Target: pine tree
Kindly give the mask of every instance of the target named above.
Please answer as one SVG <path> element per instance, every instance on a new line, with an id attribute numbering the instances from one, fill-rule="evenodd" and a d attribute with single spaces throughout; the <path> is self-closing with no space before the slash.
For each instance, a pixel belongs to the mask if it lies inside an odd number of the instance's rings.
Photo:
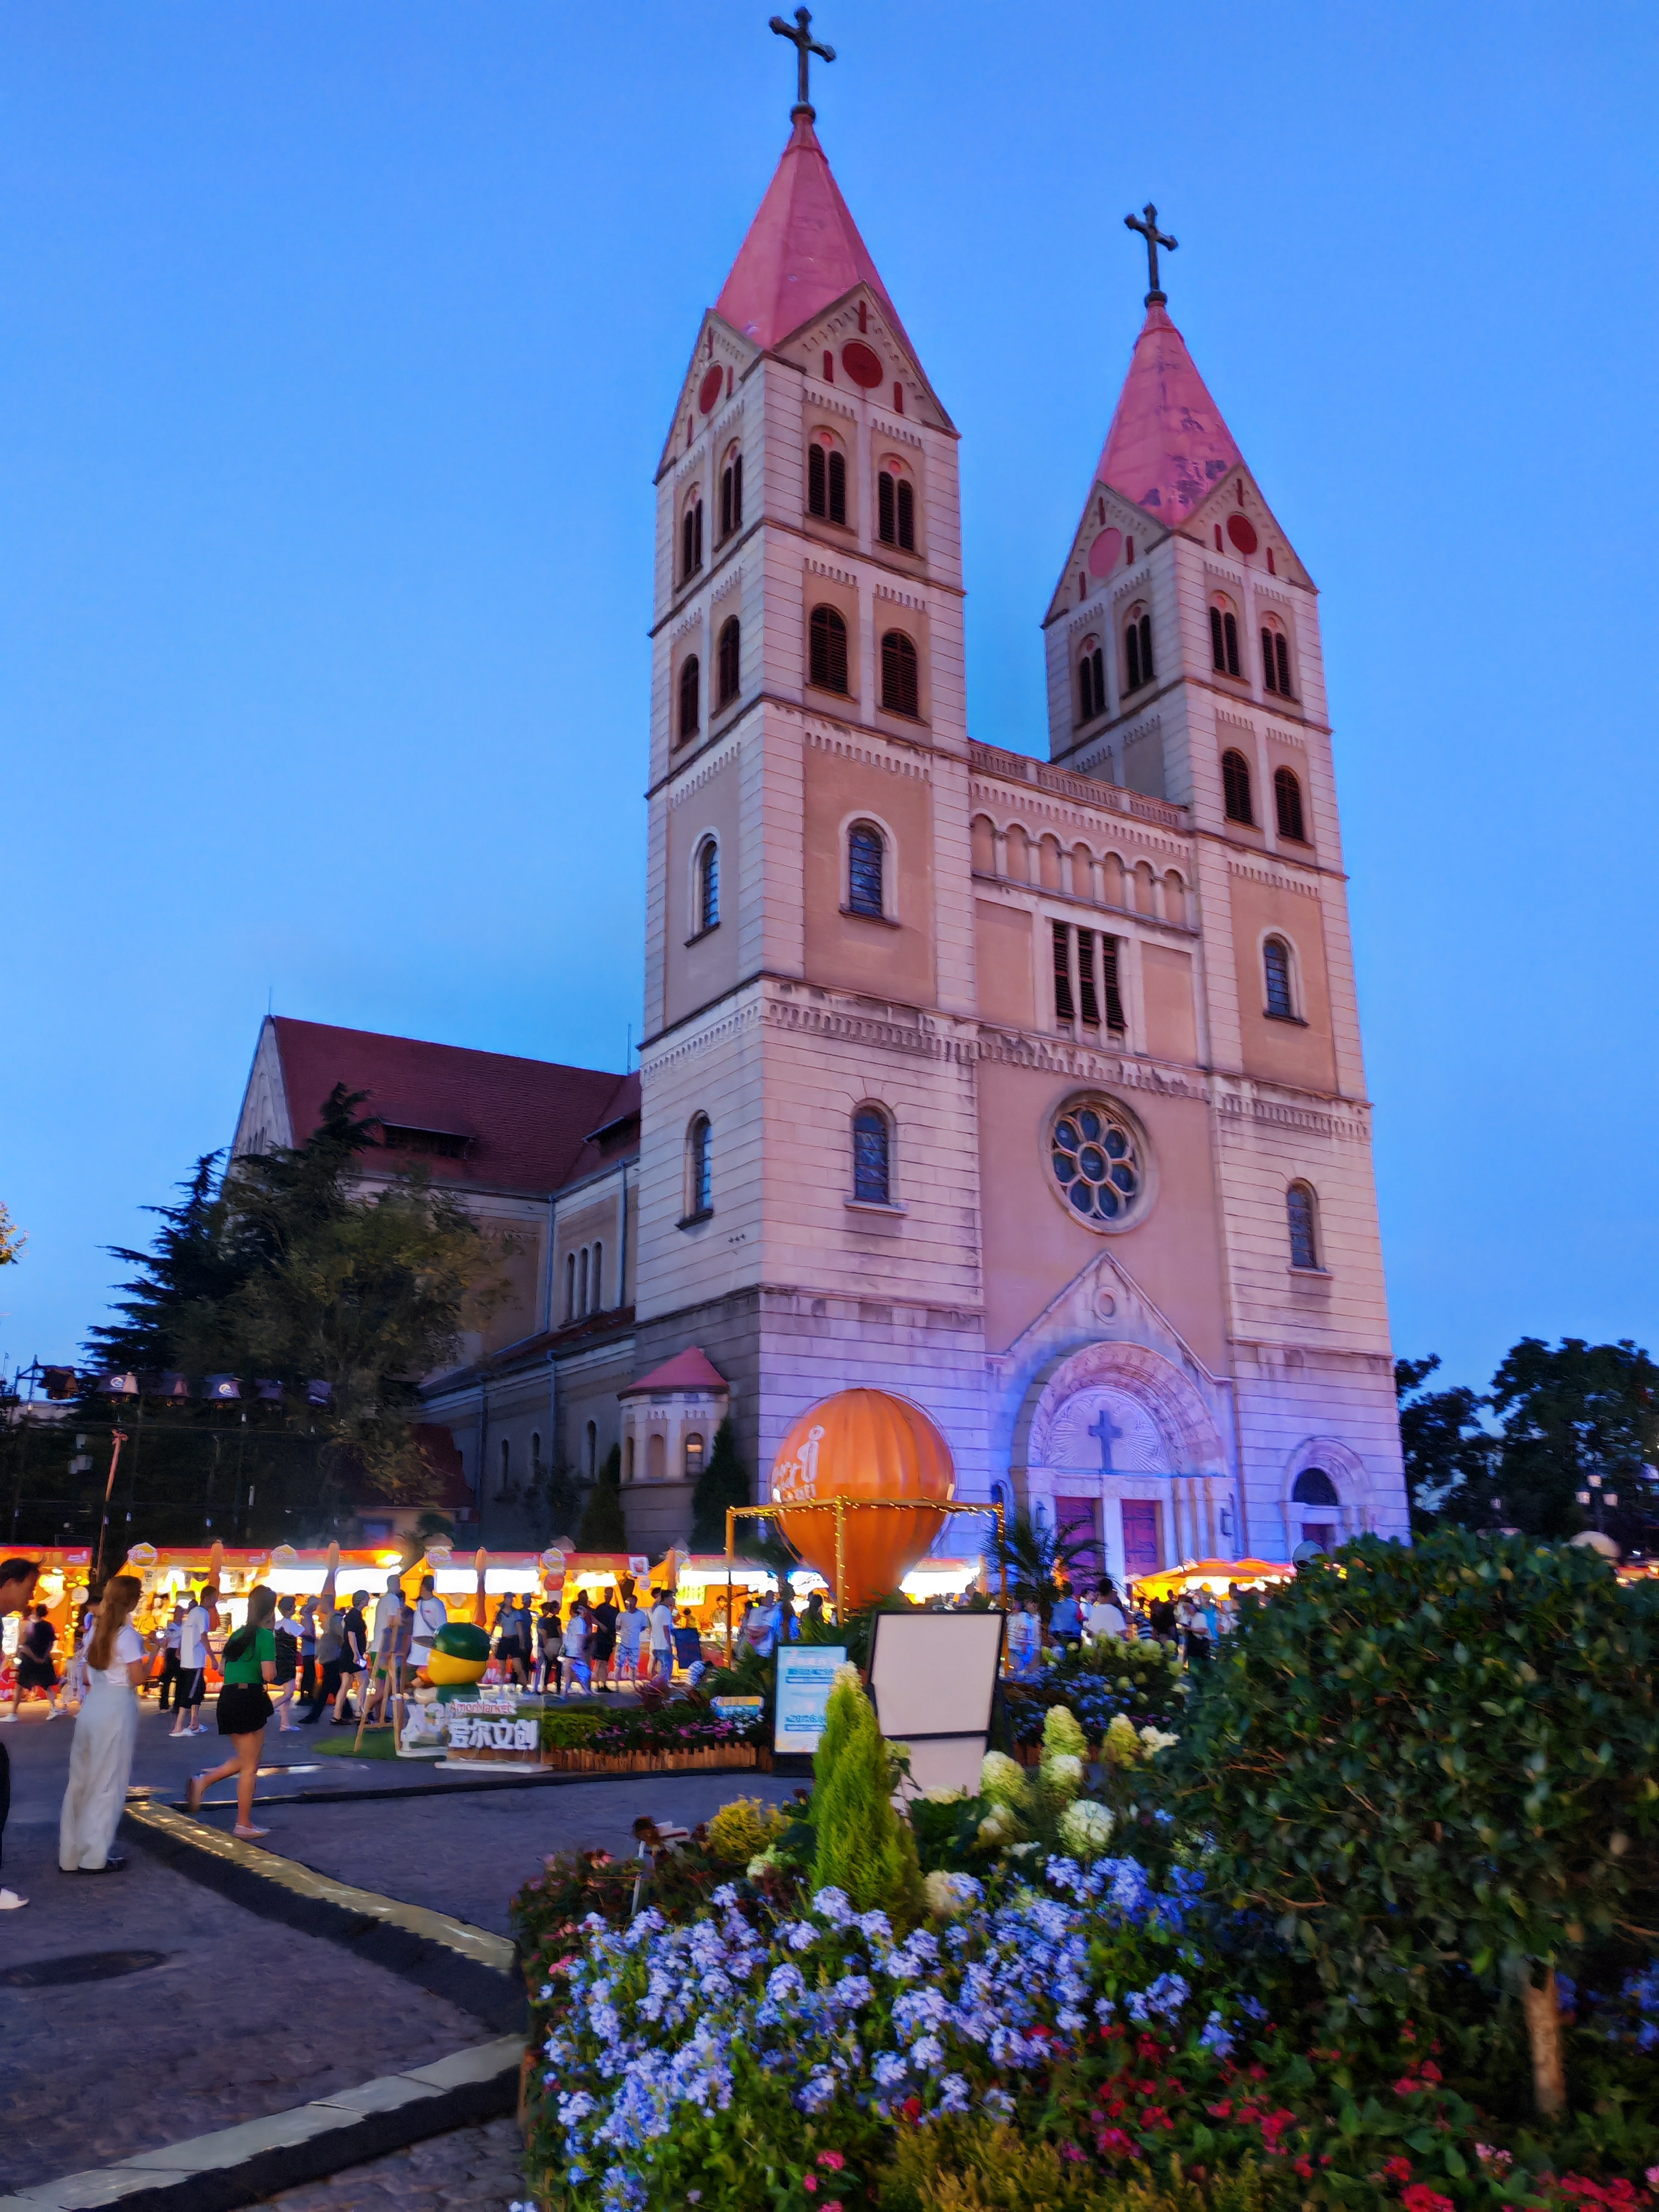
<path id="1" fill-rule="evenodd" d="M 693 1552 L 724 1552 L 726 1545 L 726 1516 L 728 1507 L 746 1506 L 750 1502 L 749 1480 L 738 1456 L 732 1423 L 728 1417 L 719 1427 L 706 1465 L 693 1493 L 690 1547 Z"/>
<path id="2" fill-rule="evenodd" d="M 621 1496 L 621 1446 L 613 1444 L 587 1496 L 577 1535 L 578 1549 L 586 1552 L 626 1552 L 627 1547 L 625 1520 Z"/>
<path id="3" fill-rule="evenodd" d="M 879 1731 L 876 1713 L 850 1668 L 840 1674 L 828 1700 L 825 1727 L 815 1757 L 811 1819 L 817 1838 L 811 1887 L 840 1888 L 857 1911 L 883 1910 L 897 1923 L 915 1917 L 921 1881 L 913 1831 L 891 1802 L 895 1778 L 893 1756 Z"/>

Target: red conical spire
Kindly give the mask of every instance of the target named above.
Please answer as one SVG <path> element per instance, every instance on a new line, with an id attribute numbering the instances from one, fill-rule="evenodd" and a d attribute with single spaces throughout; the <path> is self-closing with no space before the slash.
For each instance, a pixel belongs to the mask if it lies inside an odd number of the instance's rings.
<path id="1" fill-rule="evenodd" d="M 915 356 L 813 131 L 810 110 L 797 108 L 793 133 L 716 304 L 716 313 L 764 349 L 773 349 L 861 282 L 878 295 L 899 339 Z"/>
<path id="2" fill-rule="evenodd" d="M 1216 480 L 1243 459 L 1162 301 L 1153 300 L 1138 338 L 1098 467 L 1098 478 L 1171 527 L 1198 506 Z"/>

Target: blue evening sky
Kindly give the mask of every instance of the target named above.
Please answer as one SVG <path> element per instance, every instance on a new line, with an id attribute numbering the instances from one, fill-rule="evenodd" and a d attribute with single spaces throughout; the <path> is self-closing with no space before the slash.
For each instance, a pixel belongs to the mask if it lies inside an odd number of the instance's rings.
<path id="1" fill-rule="evenodd" d="M 792 54 L 766 31 L 769 0 L 642 0 L 603 9 L 544 0 L 12 0 L 0 15 L 0 668 L 7 996 L 0 1188 L 31 1243 L 0 1282 L 0 1352 L 71 1358 L 114 1273 L 100 1246 L 145 1238 L 142 1209 L 229 1133 L 269 992 L 281 1013 L 619 1068 L 638 1012 L 652 471 L 686 356 L 787 137 Z M 1139 318 L 1145 263 L 1121 219 L 1151 198 L 1182 243 L 1169 268 L 1171 308 L 1239 443 L 1322 589 L 1395 1341 L 1477 1384 L 1520 1333 L 1656 1339 L 1656 784 L 1651 697 L 1656 15 L 1631 3 L 1104 7 L 823 0 L 814 29 L 842 54 L 817 92 L 822 137 L 892 295 L 963 434 L 971 723 L 981 740 L 1044 749 L 1038 622 L 1086 489 Z"/>

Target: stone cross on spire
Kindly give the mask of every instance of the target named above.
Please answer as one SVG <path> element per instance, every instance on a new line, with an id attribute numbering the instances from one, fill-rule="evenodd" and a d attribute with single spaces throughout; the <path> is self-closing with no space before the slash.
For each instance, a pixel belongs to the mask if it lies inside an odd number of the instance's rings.
<path id="1" fill-rule="evenodd" d="M 1158 257 L 1159 246 L 1172 252 L 1177 248 L 1177 240 L 1158 230 L 1157 224 L 1157 211 L 1154 204 L 1148 203 L 1140 219 L 1130 214 L 1124 218 L 1126 227 L 1142 234 L 1147 247 L 1150 289 L 1144 303 L 1148 306 L 1165 304 L 1166 295 L 1160 288 Z"/>
<path id="2" fill-rule="evenodd" d="M 798 50 L 798 97 L 791 118 L 804 116 L 809 121 L 815 119 L 815 112 L 810 102 L 809 74 L 811 56 L 815 54 L 825 63 L 833 63 L 836 58 L 835 51 L 813 40 L 810 33 L 811 11 L 804 6 L 795 11 L 795 28 L 792 28 L 782 17 L 775 15 L 770 19 L 769 29 L 791 41 Z"/>

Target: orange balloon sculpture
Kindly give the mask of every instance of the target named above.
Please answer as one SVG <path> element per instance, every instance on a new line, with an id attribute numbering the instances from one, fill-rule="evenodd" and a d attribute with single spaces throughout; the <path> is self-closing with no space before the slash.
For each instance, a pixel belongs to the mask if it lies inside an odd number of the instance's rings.
<path id="1" fill-rule="evenodd" d="M 897 1590 L 906 1571 L 927 1553 L 946 1517 L 921 1501 L 951 1499 L 955 1474 L 949 1448 L 940 1431 L 917 1406 L 882 1390 L 855 1389 L 837 1393 L 799 1418 L 786 1435 L 774 1465 L 771 1496 L 781 1506 L 832 1501 L 918 1500 L 916 1507 L 864 1505 L 844 1515 L 844 1596 L 853 1608 Z M 836 1589 L 836 1516 L 830 1511 L 782 1511 L 776 1517 L 789 1543 Z"/>

